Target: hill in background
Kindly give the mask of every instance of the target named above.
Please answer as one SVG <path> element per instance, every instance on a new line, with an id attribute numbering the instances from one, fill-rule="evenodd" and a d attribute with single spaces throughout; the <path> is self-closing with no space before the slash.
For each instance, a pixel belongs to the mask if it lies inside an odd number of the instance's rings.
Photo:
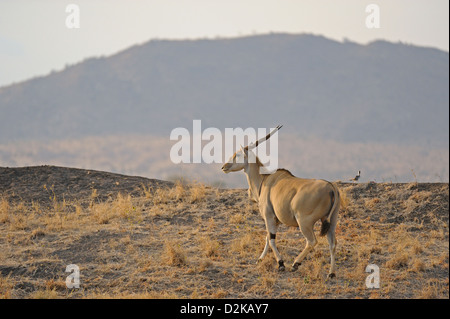
<path id="1" fill-rule="evenodd" d="M 296 173 L 335 179 L 350 177 L 359 169 L 371 172 L 367 178 L 404 181 L 412 178 L 411 169 L 423 180 L 448 180 L 449 102 L 449 53 L 435 49 L 378 41 L 365 45 L 348 42 L 343 43 L 312 35 L 272 34 L 230 39 L 169 41 L 155 40 L 135 46 L 109 57 L 91 58 L 57 72 L 0 89 L 0 166 L 30 165 L 46 163 L 116 171 L 164 179 L 173 174 L 183 174 L 182 170 L 173 168 L 168 160 L 169 134 L 176 126 L 192 130 L 192 119 L 201 119 L 203 127 L 272 127 L 283 123 L 283 133 L 289 134 L 289 158 L 303 158 L 303 163 L 293 160 L 279 162 L 283 166 L 288 166 Z M 101 139 L 106 151 L 127 140 L 131 143 L 139 135 L 145 143 L 130 151 L 133 156 L 117 152 L 115 158 L 98 161 L 90 155 L 91 147 L 73 155 L 73 149 L 88 139 Z M 325 153 L 324 157 L 341 158 L 339 170 L 324 174 L 328 162 L 317 165 L 318 161 L 301 150 L 306 144 L 308 149 L 320 148 L 329 143 L 334 144 L 333 154 Z M 143 154 L 146 148 L 165 153 L 164 162 L 148 162 L 145 169 L 133 166 L 132 159 L 153 157 Z M 152 141 L 160 138 L 165 139 L 164 147 L 156 146 Z M 161 167 L 157 176 L 149 176 L 154 166 Z M 74 158 L 75 163 L 60 162 L 61 157 Z M 62 147 L 45 152 L 47 145 Z M 367 150 L 378 149 L 368 159 Z M 339 149 L 345 150 L 346 155 L 339 154 Z M 102 157 L 109 158 L 111 154 L 103 153 Z M 305 167 L 305 160 L 314 166 Z M 200 174 L 193 169 L 192 175 Z"/>

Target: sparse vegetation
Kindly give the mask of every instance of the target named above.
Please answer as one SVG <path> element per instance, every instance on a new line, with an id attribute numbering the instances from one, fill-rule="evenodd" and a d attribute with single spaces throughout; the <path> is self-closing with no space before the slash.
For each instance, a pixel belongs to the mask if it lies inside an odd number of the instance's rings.
<path id="1" fill-rule="evenodd" d="M 78 198 L 62 195 L 56 186 L 49 194 L 41 185 L 40 189 L 46 196 L 37 201 L 23 193 L 20 198 L 2 194 L 0 200 L 0 298 L 445 298 L 449 297 L 448 184 L 340 184 L 342 206 L 337 231 L 337 279 L 326 279 L 329 264 L 329 253 L 326 238 L 318 237 L 319 244 L 296 272 L 278 272 L 273 256 L 270 252 L 263 261 L 256 264 L 265 242 L 265 227 L 256 205 L 248 199 L 246 190 L 213 188 L 197 183 L 176 183 L 172 185 L 136 184 L 134 189 L 105 194 L 106 189 L 97 183 L 95 187 Z M 288 266 L 305 245 L 305 241 L 299 230 L 281 225 L 277 237 L 278 247 Z M 371 263 L 377 264 L 381 270 L 380 289 L 370 290 L 365 287 L 365 267 Z M 65 267 L 73 263 L 80 267 L 81 289 L 68 289 L 65 285 Z"/>

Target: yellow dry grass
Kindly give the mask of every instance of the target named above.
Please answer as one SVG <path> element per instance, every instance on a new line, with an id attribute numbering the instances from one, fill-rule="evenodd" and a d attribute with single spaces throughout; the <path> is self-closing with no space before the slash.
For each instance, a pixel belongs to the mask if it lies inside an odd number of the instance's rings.
<path id="1" fill-rule="evenodd" d="M 373 186 L 346 184 L 340 185 L 342 204 L 337 231 L 337 279 L 327 279 L 329 264 L 329 252 L 326 238 L 318 237 L 319 243 L 295 273 L 278 271 L 271 251 L 261 263 L 255 264 L 266 242 L 264 224 L 255 204 L 248 200 L 246 190 L 222 190 L 199 184 L 176 183 L 173 187 L 155 188 L 144 187 L 140 196 L 119 193 L 105 200 L 99 200 L 100 193 L 94 189 L 90 197 L 71 202 L 52 194 L 51 204 L 46 206 L 36 202 L 13 202 L 4 197 L 0 201 L 0 297 L 5 298 L 448 298 L 448 219 L 443 223 L 441 210 L 448 206 L 448 184 L 442 184 L 442 205 L 430 206 L 437 195 L 430 190 L 419 190 L 417 186 L 389 184 Z M 306 243 L 299 230 L 281 225 L 277 237 L 277 245 L 288 267 Z M 76 263 L 81 268 L 81 289 L 65 288 L 65 266 Z M 365 267 L 369 264 L 378 264 L 381 274 L 380 289 L 372 290 L 365 287 Z"/>

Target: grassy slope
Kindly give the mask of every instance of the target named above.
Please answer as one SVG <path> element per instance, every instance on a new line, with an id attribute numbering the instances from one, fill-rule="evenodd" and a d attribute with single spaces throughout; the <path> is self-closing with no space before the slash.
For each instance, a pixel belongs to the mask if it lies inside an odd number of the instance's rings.
<path id="1" fill-rule="evenodd" d="M 238 189 L 223 190 L 202 185 L 164 184 L 142 180 L 116 191 L 110 189 L 131 177 L 104 175 L 80 170 L 71 172 L 72 176 L 79 175 L 78 181 L 95 176 L 97 183 L 79 196 L 67 194 L 63 180 L 50 185 L 29 176 L 28 189 L 8 184 L 0 193 L 0 297 L 11 298 L 219 298 L 449 298 L 448 259 L 449 191 L 448 184 L 392 184 L 340 184 L 343 201 L 337 232 L 337 279 L 327 280 L 329 254 L 327 240 L 319 237 L 319 243 L 297 272 L 278 273 L 273 255 L 269 253 L 261 264 L 254 264 L 264 245 L 264 223 L 257 210 L 257 206 L 248 200 L 246 190 Z M 281 225 L 277 238 L 278 247 L 288 266 L 304 247 L 305 241 L 299 230 Z M 68 264 L 78 264 L 81 274 L 81 289 L 66 289 L 65 279 L 69 274 L 64 272 Z M 366 266 L 373 263 L 380 267 L 380 289 L 370 290 L 365 287 Z M 33 194 L 26 193 L 26 189 L 34 190 Z M 14 189 L 22 189 L 20 195 Z"/>

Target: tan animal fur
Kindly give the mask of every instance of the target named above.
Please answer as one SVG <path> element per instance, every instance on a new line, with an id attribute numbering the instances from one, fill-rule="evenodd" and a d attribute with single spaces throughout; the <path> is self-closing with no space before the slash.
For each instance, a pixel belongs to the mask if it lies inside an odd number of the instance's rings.
<path id="1" fill-rule="evenodd" d="M 280 222 L 289 226 L 299 227 L 307 241 L 306 247 L 295 259 L 291 269 L 295 271 L 305 257 L 317 244 L 317 240 L 313 230 L 315 222 L 322 220 L 321 236 L 326 234 L 330 246 L 331 262 L 329 277 L 335 277 L 335 263 L 336 241 L 335 232 L 340 204 L 339 189 L 333 184 L 324 180 L 298 178 L 294 176 L 287 170 L 279 169 L 274 174 L 261 174 L 260 169 L 263 165 L 248 146 L 236 152 L 222 168 L 225 173 L 243 170 L 246 174 L 249 186 L 249 196 L 258 203 L 260 212 L 265 222 L 267 233 L 265 248 L 258 260 L 259 262 L 267 253 L 269 245 L 273 251 L 279 266 L 279 270 L 285 269 L 283 260 L 275 244 L 275 239 L 278 226 Z M 275 130 L 264 138 L 269 139 Z M 256 147 L 254 143 L 250 147 Z"/>

